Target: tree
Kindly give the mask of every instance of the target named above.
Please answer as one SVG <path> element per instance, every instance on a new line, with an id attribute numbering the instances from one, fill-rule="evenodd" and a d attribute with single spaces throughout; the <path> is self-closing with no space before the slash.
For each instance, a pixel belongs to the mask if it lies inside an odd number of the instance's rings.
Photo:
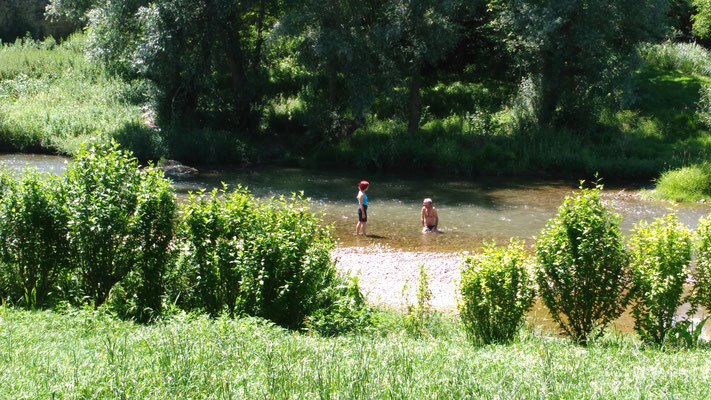
<path id="1" fill-rule="evenodd" d="M 228 2 L 216 0 L 174 0 L 165 2 L 157 2 L 141 10 L 139 14 L 142 30 L 141 38 L 133 60 L 140 73 L 156 84 L 159 90 L 158 101 L 160 115 L 172 121 L 193 117 L 201 120 L 212 114 L 231 128 L 248 130 L 256 125 L 254 112 L 260 100 L 260 86 L 262 82 L 264 33 L 268 21 L 273 21 L 273 14 L 280 9 L 276 0 L 258 0 L 235 2 Z"/>
<path id="2" fill-rule="evenodd" d="M 614 0 L 587 1 L 582 0 L 493 0 L 490 7 L 500 10 L 499 24 L 507 31 L 509 47 L 517 56 L 519 66 L 534 83 L 536 100 L 534 114 L 539 123 L 580 127 L 581 120 L 589 119 L 605 100 L 623 94 L 622 88 L 635 59 L 637 44 L 661 37 L 666 27 L 665 22 L 668 0 L 642 0 L 638 1 Z"/>
<path id="3" fill-rule="evenodd" d="M 711 38 L 711 0 L 692 0 L 693 7 L 697 10 L 696 14 L 692 15 L 693 27 L 692 32 L 698 36 L 705 39 Z"/>
<path id="4" fill-rule="evenodd" d="M 453 14 L 458 2 L 454 0 L 391 0 L 386 2 L 386 14 L 388 18 L 385 37 L 390 47 L 389 53 L 396 59 L 399 66 L 401 75 L 409 77 L 408 131 L 411 135 L 419 130 L 419 124 L 421 116 L 421 101 L 420 90 L 422 83 L 422 73 L 424 68 L 437 62 L 451 49 L 456 46 L 457 28 L 453 21 Z"/>
<path id="5" fill-rule="evenodd" d="M 325 76 L 327 104 L 333 118 L 338 118 L 340 105 L 345 101 L 350 108 L 355 126 L 364 124 L 365 116 L 377 93 L 377 83 L 383 71 L 388 71 L 388 60 L 380 46 L 382 42 L 379 36 L 381 32 L 382 2 L 378 1 L 334 0 L 325 3 L 317 0 L 303 0 L 290 2 L 284 17 L 280 21 L 278 33 L 283 36 L 298 37 L 301 42 L 298 53 L 300 61 L 315 72 L 312 84 L 316 86 L 318 91 L 324 90 L 318 87 L 319 78 Z M 339 96 L 339 87 L 345 87 L 346 96 Z"/>

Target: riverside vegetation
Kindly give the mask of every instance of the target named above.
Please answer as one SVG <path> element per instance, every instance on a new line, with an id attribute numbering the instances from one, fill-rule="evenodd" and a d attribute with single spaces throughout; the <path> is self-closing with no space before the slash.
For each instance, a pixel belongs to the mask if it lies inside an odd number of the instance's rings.
<path id="1" fill-rule="evenodd" d="M 626 247 L 619 237 L 618 216 L 600 201 L 600 183 L 568 197 L 536 241 L 536 258 L 530 259 L 519 242 L 500 249 L 490 243 L 482 253 L 462 260 L 460 319 L 435 312 L 429 306 L 428 277 L 421 268 L 416 303 L 406 314 L 376 309 L 364 303 L 357 282 L 338 277 L 329 253 L 334 244 L 329 231 L 299 197 L 258 201 L 240 187 L 195 194 L 177 215 L 169 183 L 155 170 L 139 171 L 137 160 L 113 145 L 84 146 L 62 179 L 31 172 L 18 177 L 3 175 L 0 202 L 0 294 L 5 304 L 0 307 L 0 395 L 8 397 L 128 397 L 155 398 L 189 395 L 200 397 L 382 396 L 431 397 L 616 397 L 625 398 L 677 396 L 701 399 L 708 388 L 709 347 L 699 338 L 701 322 L 690 319 L 696 307 L 710 308 L 708 260 L 711 256 L 709 218 L 704 218 L 695 234 L 678 225 L 673 215 L 637 227 Z M 523 315 L 529 308 L 537 291 L 572 342 L 523 327 Z M 641 340 L 606 329 L 629 303 Z M 693 305 L 688 316 L 674 316 L 683 300 Z M 685 297 L 681 286 L 691 276 L 692 288 Z M 698 261 L 692 269 L 692 250 Z M 597 273 L 605 279 L 589 279 Z"/>
<path id="2" fill-rule="evenodd" d="M 707 6 L 696 0 L 648 0 L 637 2 L 610 0 L 592 6 L 568 0 L 565 7 L 544 1 L 529 4 L 531 13 L 522 13 L 516 1 L 418 0 L 405 4 L 395 1 L 369 3 L 342 1 L 325 10 L 318 1 L 252 1 L 222 8 L 192 1 L 164 3 L 147 0 L 118 4 L 112 1 L 51 0 L 48 15 L 71 18 L 86 30 L 59 43 L 43 38 L 5 39 L 0 50 L 0 144 L 7 149 L 55 151 L 70 154 L 89 136 L 107 142 L 112 138 L 143 160 L 165 157 L 196 163 L 278 162 L 313 167 L 346 167 L 436 171 L 471 176 L 483 174 L 548 174 L 587 178 L 597 172 L 610 179 L 659 179 L 655 195 L 692 202 L 709 196 L 704 162 L 709 151 L 709 54 L 701 44 L 706 34 Z M 664 188 L 683 179 L 696 185 L 676 184 L 677 190 Z M 241 49 L 231 53 L 229 43 Z M 220 21 L 204 25 L 201 20 Z"/>

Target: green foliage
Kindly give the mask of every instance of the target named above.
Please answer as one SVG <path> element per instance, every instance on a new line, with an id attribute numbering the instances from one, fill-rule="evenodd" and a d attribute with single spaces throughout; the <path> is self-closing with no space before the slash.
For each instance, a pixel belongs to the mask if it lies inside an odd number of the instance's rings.
<path id="1" fill-rule="evenodd" d="M 643 221 L 636 225 L 629 242 L 631 258 L 633 292 L 632 313 L 635 320 L 635 330 L 644 340 L 662 345 L 673 325 L 676 312 L 685 300 L 683 296 L 683 286 L 688 276 L 693 244 L 692 232 L 679 223 L 675 215 L 671 214 L 662 218 L 656 218 L 652 224 Z"/>
<path id="2" fill-rule="evenodd" d="M 701 87 L 699 91 L 699 97 L 697 113 L 696 114 L 705 127 L 707 128 L 711 127 L 711 85 L 706 84 Z"/>
<path id="3" fill-rule="evenodd" d="M 67 215 L 65 210 L 64 187 L 57 176 L 28 171 L 16 179 L 7 175 L 1 176 L 0 219 L 0 299 L 6 299 L 12 304 L 20 304 L 29 307 L 46 306 L 59 299 L 66 287 L 68 270 Z"/>
<path id="4" fill-rule="evenodd" d="M 100 141 L 107 142 L 113 137 L 132 148 L 143 158 L 160 158 L 161 149 L 157 131 L 146 126 L 141 105 L 145 100 L 146 84 L 141 81 L 125 81 L 106 72 L 101 63 L 93 63 L 86 60 L 83 53 L 86 35 L 76 34 L 60 45 L 49 48 L 49 43 L 30 40 L 20 41 L 14 44 L 0 45 L 0 139 L 0 148 L 7 150 L 28 150 L 57 151 L 70 154 L 78 150 L 80 143 L 93 137 Z M 142 142 L 131 138 L 146 137 Z"/>
<path id="5" fill-rule="evenodd" d="M 705 324 L 711 317 L 708 316 L 695 322 L 693 319 L 676 321 L 673 327 L 667 333 L 664 344 L 679 347 L 691 348 L 702 345 L 707 341 L 702 339 L 703 329 Z"/>
<path id="6" fill-rule="evenodd" d="M 125 52 L 135 46 L 135 51 L 131 52 L 130 62 L 136 73 L 152 82 L 157 90 L 153 93 L 159 119 L 166 125 L 195 120 L 207 121 L 217 128 L 228 128 L 249 131 L 258 125 L 260 107 L 259 103 L 265 87 L 264 48 L 266 29 L 274 23 L 274 17 L 280 10 L 276 1 L 208 2 L 193 0 L 181 0 L 166 2 L 153 2 L 133 15 L 133 23 L 137 24 L 136 30 L 122 48 Z M 105 25 L 121 38 L 123 33 L 115 18 L 108 16 Z M 122 61 L 114 56 L 113 63 Z M 96 50 L 101 51 L 106 47 L 101 45 Z"/>
<path id="7" fill-rule="evenodd" d="M 121 317 L 146 321 L 161 313 L 166 275 L 174 254 L 170 247 L 174 238 L 176 202 L 175 194 L 169 182 L 159 171 L 145 170 L 141 174 L 138 190 L 138 197 L 130 228 L 132 242 L 127 250 L 133 252 L 134 263 L 125 278 L 120 282 L 120 293 L 114 293 L 115 286 L 110 295 L 109 302 Z"/>
<path id="8" fill-rule="evenodd" d="M 692 3 L 697 12 L 691 18 L 693 22 L 693 33 L 698 36 L 705 39 L 711 37 L 711 1 L 707 0 L 692 0 Z"/>
<path id="9" fill-rule="evenodd" d="M 134 61 L 133 57 L 136 52 L 138 44 L 138 38 L 141 33 L 139 22 L 135 16 L 139 9 L 150 4 L 150 0 L 95 0 L 90 11 L 86 4 L 78 4 L 75 9 L 78 13 L 84 8 L 84 14 L 88 19 L 88 53 L 92 59 L 102 61 L 110 70 L 122 74 L 130 74 L 134 69 Z"/>
<path id="10" fill-rule="evenodd" d="M 695 243 L 696 257 L 695 268 L 693 272 L 694 283 L 691 295 L 689 299 L 692 310 L 696 310 L 703 306 L 707 313 L 711 313 L 711 215 L 699 219 L 699 224 L 697 228 L 697 239 Z"/>
<path id="11" fill-rule="evenodd" d="M 566 197 L 555 218 L 548 221 L 536 243 L 537 268 L 536 277 L 541 297 L 555 320 L 576 341 L 584 344 L 594 334 L 599 335 L 607 324 L 622 314 L 629 300 L 628 290 L 627 263 L 628 259 L 619 229 L 620 215 L 607 208 L 600 196 L 602 185 L 598 182 L 594 188 L 589 189 L 581 186 L 579 194 Z"/>
<path id="12" fill-rule="evenodd" d="M 136 158 L 118 149 L 118 144 L 106 145 L 83 145 L 66 172 L 66 192 L 69 215 L 69 237 L 74 267 L 80 272 L 82 289 L 98 307 L 106 301 L 113 286 L 128 276 L 129 280 L 124 285 L 127 294 L 136 297 L 136 308 L 131 314 L 143 319 L 152 313 L 160 313 L 160 303 L 163 287 L 161 282 L 169 243 L 172 237 L 172 222 L 175 198 L 168 183 L 157 170 L 140 171 Z"/>
<path id="13" fill-rule="evenodd" d="M 520 92 L 522 96 L 535 97 L 530 101 L 534 107 L 532 116 L 537 123 L 580 128 L 590 126 L 594 121 L 594 116 L 610 98 L 624 95 L 636 53 L 636 45 L 660 37 L 665 27 L 664 21 L 668 3 L 666 0 L 646 0 L 642 1 L 610 0 L 583 2 L 576 0 L 513 0 L 491 2 L 493 9 L 501 13 L 496 23 L 511 35 L 508 43 L 511 50 L 518 55 L 518 64 L 525 73 L 532 90 Z"/>
<path id="14" fill-rule="evenodd" d="M 364 331 L 373 326 L 373 311 L 366 303 L 356 276 L 346 279 L 342 278 L 338 279 L 341 283 L 337 285 L 333 285 L 321 291 L 318 308 L 307 318 L 305 326 L 308 331 L 315 332 L 323 336 L 334 336 L 346 333 L 355 333 Z"/>
<path id="15" fill-rule="evenodd" d="M 406 330 L 411 336 L 420 337 L 426 335 L 430 335 L 429 328 L 434 316 L 434 311 L 431 305 L 431 301 L 432 293 L 429 287 L 429 279 L 424 264 L 420 264 L 419 273 L 417 281 L 417 291 L 415 294 L 415 303 L 409 302 L 409 293 L 410 287 L 408 282 L 403 286 L 403 298 L 405 299 L 406 313 L 403 321 Z"/>
<path id="16" fill-rule="evenodd" d="M 657 180 L 655 190 L 651 196 L 679 201 L 695 202 L 702 199 L 711 198 L 711 168 L 706 164 L 700 165 L 693 165 L 677 169 L 665 171 Z"/>
<path id="17" fill-rule="evenodd" d="M 227 194 L 226 188 L 206 194 L 193 195 L 185 207 L 181 232 L 184 255 L 175 277 L 178 301 L 189 309 L 201 309 L 215 316 L 225 310 L 232 314 L 245 314 L 263 317 L 289 328 L 301 328 L 305 318 L 317 309 L 321 292 L 336 284 L 334 266 L 329 256 L 334 244 L 329 227 L 323 227 L 321 219 L 309 212 L 307 204 L 300 195 L 288 199 L 280 198 L 258 203 L 244 188 L 239 187 Z"/>
<path id="18" fill-rule="evenodd" d="M 665 42 L 660 44 L 647 44 L 640 46 L 640 52 L 643 58 L 650 64 L 664 69 L 679 70 L 686 74 L 697 74 L 705 76 L 711 76 L 711 56 L 706 48 L 696 43 Z"/>
<path id="19" fill-rule="evenodd" d="M 512 241 L 506 248 L 497 248 L 493 242 L 485 244 L 483 252 L 475 256 L 467 256 L 463 261 L 460 287 L 461 299 L 459 306 L 459 312 L 468 334 L 475 343 L 489 344 L 494 343 L 506 343 L 513 339 L 523 324 L 526 312 L 531 308 L 535 295 L 535 284 L 532 272 L 529 268 L 527 257 L 522 243 Z"/>
<path id="20" fill-rule="evenodd" d="M 88 13 L 92 7 L 100 3 L 100 0 L 49 0 L 45 12 L 49 17 L 63 17 L 80 24 L 86 23 L 88 19 Z"/>

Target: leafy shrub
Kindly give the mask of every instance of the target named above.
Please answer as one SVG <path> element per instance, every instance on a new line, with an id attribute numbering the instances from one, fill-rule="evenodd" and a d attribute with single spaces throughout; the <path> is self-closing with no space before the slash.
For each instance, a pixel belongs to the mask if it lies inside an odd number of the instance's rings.
<path id="1" fill-rule="evenodd" d="M 155 313 L 160 311 L 160 299 L 163 288 L 162 282 L 169 243 L 172 237 L 175 198 L 167 180 L 156 170 L 140 171 L 136 159 L 129 153 L 120 151 L 115 143 L 111 145 L 83 146 L 66 172 L 67 197 L 69 216 L 69 237 L 73 261 L 81 276 L 82 290 L 99 306 L 106 301 L 112 288 L 128 276 L 132 277 L 125 287 L 126 293 L 135 298 L 137 306 L 151 308 L 136 310 L 138 318 L 145 317 L 144 311 Z"/>
<path id="2" fill-rule="evenodd" d="M 239 186 L 234 192 L 227 193 L 226 188 L 198 196 L 193 195 L 184 208 L 185 217 L 181 229 L 181 247 L 184 253 L 175 276 L 175 297 L 187 309 L 200 309 L 214 315 L 224 311 L 263 317 L 289 328 L 301 327 L 305 318 L 318 308 L 320 292 L 335 284 L 335 268 L 329 254 L 335 244 L 330 235 L 330 228 L 322 226 L 321 219 L 310 213 L 303 197 L 294 195 L 291 199 L 278 198 L 262 202 L 257 201 Z"/>
<path id="3" fill-rule="evenodd" d="M 323 336 L 332 336 L 352 332 L 362 331 L 372 325 L 373 310 L 367 306 L 356 276 L 342 280 L 340 284 L 331 286 L 321 291 L 319 305 L 317 309 L 307 318 L 306 328 Z"/>
<path id="4" fill-rule="evenodd" d="M 67 217 L 64 206 L 64 187 L 57 176 L 30 171 L 17 179 L 3 174 L 2 179 L 0 203 L 0 258 L 3 262 L 0 266 L 0 298 L 7 298 L 13 303 L 32 307 L 45 305 L 58 296 L 68 268 Z"/>
<path id="5" fill-rule="evenodd" d="M 662 218 L 656 218 L 651 225 L 645 221 L 636 225 L 629 242 L 631 257 L 632 274 L 634 297 L 631 310 L 635 321 L 635 330 L 644 340 L 658 344 L 662 344 L 673 325 L 676 311 L 683 303 L 683 286 L 688 274 L 692 248 L 692 233 L 685 227 L 679 223 L 675 215 L 671 214 Z"/>
<path id="6" fill-rule="evenodd" d="M 403 290 L 403 297 L 405 301 L 406 314 L 404 320 L 404 325 L 407 332 L 411 335 L 416 337 L 420 337 L 428 333 L 428 326 L 432 319 L 434 312 L 430 302 L 432 297 L 432 293 L 429 287 L 429 278 L 426 272 L 424 264 L 420 264 L 419 273 L 417 281 L 417 285 L 416 300 L 414 304 L 409 302 L 409 282 L 404 285 Z"/>
<path id="7" fill-rule="evenodd" d="M 173 255 L 169 247 L 173 240 L 175 227 L 175 196 L 169 180 L 163 178 L 162 173 L 147 171 L 142 173 L 139 189 L 139 197 L 130 228 L 133 233 L 136 246 L 133 250 L 135 259 L 134 265 L 123 280 L 118 283 L 119 287 L 114 287 L 109 297 L 113 309 L 122 317 L 132 317 L 143 322 L 162 311 L 162 297 L 165 287 L 165 276 Z"/>
<path id="8" fill-rule="evenodd" d="M 697 229 L 697 236 L 696 249 L 697 253 L 696 266 L 694 273 L 694 281 L 695 281 L 690 299 L 691 305 L 693 310 L 703 307 L 707 312 L 711 312 L 711 213 L 709 216 L 700 219 Z"/>
<path id="9" fill-rule="evenodd" d="M 507 342 L 515 336 L 524 320 L 525 314 L 531 307 L 535 296 L 535 283 L 527 262 L 527 258 L 523 245 L 518 242 L 511 242 L 507 248 L 497 248 L 493 242 L 485 245 L 482 254 L 467 257 L 463 260 L 460 292 L 463 298 L 459 304 L 460 314 L 468 334 L 473 341 L 485 344 Z"/>
<path id="10" fill-rule="evenodd" d="M 603 186 L 599 183 L 592 189 L 583 188 L 581 182 L 580 193 L 573 196 L 567 196 L 558 210 L 558 215 L 547 223 L 536 243 L 537 268 L 536 277 L 541 296 L 556 322 L 578 342 L 585 344 L 592 331 L 600 329 L 622 314 L 629 300 L 628 279 L 626 272 L 628 258 L 625 251 L 619 229 L 620 216 L 607 208 L 599 196 Z"/>

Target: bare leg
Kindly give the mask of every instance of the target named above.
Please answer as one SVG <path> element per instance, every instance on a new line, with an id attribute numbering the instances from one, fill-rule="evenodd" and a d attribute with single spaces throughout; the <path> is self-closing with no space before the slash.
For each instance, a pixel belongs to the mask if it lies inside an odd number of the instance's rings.
<path id="1" fill-rule="evenodd" d="M 357 222 L 355 235 L 358 236 L 362 225 L 362 222 L 358 221 L 360 222 Z"/>
<path id="2" fill-rule="evenodd" d="M 362 227 L 363 235 L 366 236 L 367 236 L 366 231 L 366 222 L 364 222 L 362 223 Z"/>

